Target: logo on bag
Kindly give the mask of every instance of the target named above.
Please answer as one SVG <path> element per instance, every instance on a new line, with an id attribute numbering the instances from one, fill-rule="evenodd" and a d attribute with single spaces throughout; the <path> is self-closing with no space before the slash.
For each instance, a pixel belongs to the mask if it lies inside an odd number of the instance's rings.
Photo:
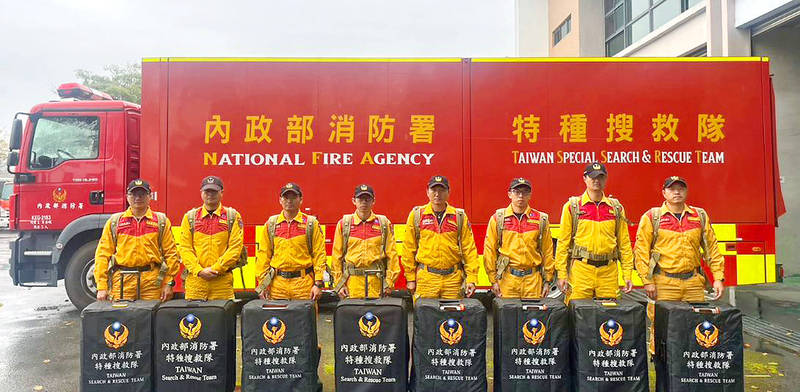
<path id="1" fill-rule="evenodd" d="M 127 327 L 119 321 L 116 321 L 106 327 L 104 334 L 105 342 L 107 346 L 112 349 L 119 349 L 125 345 L 127 341 L 129 335 L 129 331 Z"/>
<path id="2" fill-rule="evenodd" d="M 623 336 L 623 326 L 611 318 L 607 321 L 600 325 L 599 331 L 602 342 L 608 346 L 611 347 L 618 345 L 621 341 Z"/>
<path id="3" fill-rule="evenodd" d="M 457 321 L 453 319 L 449 319 L 443 322 L 442 322 L 439 329 L 441 338 L 444 343 L 450 345 L 454 345 L 460 342 L 462 338 L 463 332 L 463 328 L 461 324 Z"/>
<path id="4" fill-rule="evenodd" d="M 286 326 L 284 322 L 276 317 L 272 317 L 263 324 L 262 328 L 263 334 L 265 341 L 274 345 L 279 343 L 283 341 L 285 337 L 286 333 Z"/>
<path id="5" fill-rule="evenodd" d="M 188 314 L 188 315 L 182 318 L 179 323 L 179 329 L 182 337 L 188 340 L 192 340 L 198 337 L 201 330 L 202 324 L 199 318 L 192 314 Z"/>
<path id="6" fill-rule="evenodd" d="M 381 323 L 378 317 L 371 312 L 367 312 L 359 318 L 358 323 L 359 328 L 361 335 L 367 338 L 372 338 L 378 335 L 380 331 L 380 327 Z"/>
<path id="7" fill-rule="evenodd" d="M 698 344 L 703 347 L 707 349 L 711 348 L 717 345 L 719 341 L 719 329 L 715 325 L 708 321 L 704 321 L 696 326 L 695 331 L 695 337 Z"/>
<path id="8" fill-rule="evenodd" d="M 544 324 L 536 319 L 534 318 L 523 324 L 522 328 L 523 336 L 526 342 L 532 345 L 536 345 L 540 344 L 543 340 L 546 334 L 547 329 Z"/>

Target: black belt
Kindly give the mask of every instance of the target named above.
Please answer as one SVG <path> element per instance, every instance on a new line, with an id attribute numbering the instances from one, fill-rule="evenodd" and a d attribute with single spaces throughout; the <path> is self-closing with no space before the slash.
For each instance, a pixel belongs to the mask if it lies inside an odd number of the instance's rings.
<path id="1" fill-rule="evenodd" d="M 524 277 L 532 274 L 534 270 L 532 269 L 525 270 L 517 269 L 509 267 L 509 273 L 514 276 L 520 277 Z"/>
<path id="2" fill-rule="evenodd" d="M 685 280 L 687 280 L 695 276 L 696 272 L 697 271 L 691 271 L 683 273 L 670 273 L 662 271 L 657 265 L 654 272 L 654 273 L 666 276 L 671 278 L 675 278 Z"/>
<path id="3" fill-rule="evenodd" d="M 286 279 L 291 279 L 298 278 L 304 275 L 307 275 L 313 273 L 314 269 L 313 267 L 309 267 L 304 270 L 290 271 L 280 270 L 276 270 L 276 275 Z"/>
<path id="4" fill-rule="evenodd" d="M 134 267 L 130 267 L 119 265 L 118 264 L 113 267 L 113 270 L 117 271 L 145 272 L 149 271 L 153 269 L 157 266 L 160 267 L 160 264 L 155 263 L 148 266 Z"/>
<path id="5" fill-rule="evenodd" d="M 608 260 L 600 260 L 582 259 L 585 263 L 591 265 L 595 267 L 602 267 L 606 266 L 611 262 Z"/>
<path id="6" fill-rule="evenodd" d="M 423 264 L 419 264 L 420 268 L 424 269 L 429 272 L 440 275 L 449 275 L 455 272 L 455 267 L 451 267 L 447 269 L 439 269 L 427 266 L 428 265 Z"/>

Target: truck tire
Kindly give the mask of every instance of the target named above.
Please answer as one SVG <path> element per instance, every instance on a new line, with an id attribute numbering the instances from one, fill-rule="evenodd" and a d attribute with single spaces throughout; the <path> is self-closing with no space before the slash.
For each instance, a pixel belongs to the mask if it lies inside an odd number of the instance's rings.
<path id="1" fill-rule="evenodd" d="M 99 241 L 94 240 L 83 245 L 75 251 L 70 259 L 65 272 L 65 286 L 68 297 L 74 306 L 80 311 L 96 300 L 96 286 L 93 275 L 94 267 L 94 256 L 97 245 Z"/>

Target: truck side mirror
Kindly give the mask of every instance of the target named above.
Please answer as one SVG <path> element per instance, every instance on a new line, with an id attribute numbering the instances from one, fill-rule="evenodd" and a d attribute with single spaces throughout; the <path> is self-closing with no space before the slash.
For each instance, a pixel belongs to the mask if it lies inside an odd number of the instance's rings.
<path id="1" fill-rule="evenodd" d="M 15 150 L 9 153 L 7 160 L 7 166 L 10 167 L 14 167 L 18 165 L 19 161 L 19 151 Z"/>
<path id="2" fill-rule="evenodd" d="M 22 120 L 15 118 L 13 121 L 10 140 L 9 145 L 9 150 L 17 150 L 21 147 L 22 127 Z"/>

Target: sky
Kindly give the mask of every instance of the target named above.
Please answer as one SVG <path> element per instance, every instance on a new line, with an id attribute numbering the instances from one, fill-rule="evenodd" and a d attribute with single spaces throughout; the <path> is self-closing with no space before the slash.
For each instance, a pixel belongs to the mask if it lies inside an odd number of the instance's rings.
<path id="1" fill-rule="evenodd" d="M 0 0 L 0 131 L 9 132 L 14 113 L 28 111 L 35 104 L 56 98 L 55 89 L 61 83 L 76 81 L 75 71 L 80 68 L 102 73 L 104 65 L 138 63 L 144 57 L 434 57 L 512 57 L 515 51 L 514 0 L 303 0 L 221 1 L 35 0 Z"/>

